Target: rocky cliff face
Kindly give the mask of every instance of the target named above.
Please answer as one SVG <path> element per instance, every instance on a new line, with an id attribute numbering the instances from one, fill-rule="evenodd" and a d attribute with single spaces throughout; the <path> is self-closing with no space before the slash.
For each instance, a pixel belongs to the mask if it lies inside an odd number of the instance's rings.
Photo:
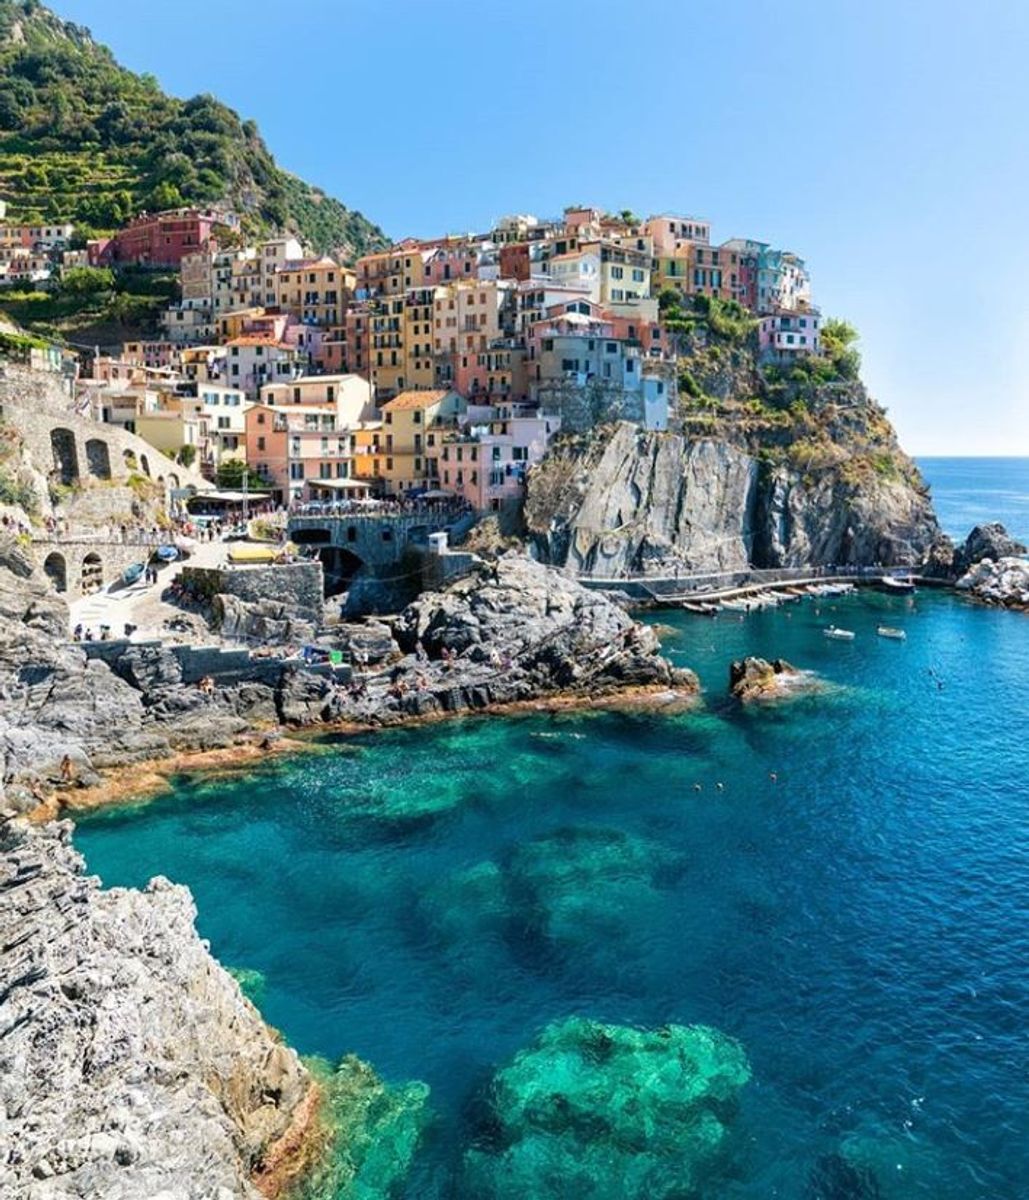
<path id="1" fill-rule="evenodd" d="M 82 875 L 83 861 L 71 847 L 68 822 L 36 828 L 9 821 L 0 826 L 0 1077 L 0 1194 L 30 1200 L 93 1200 L 98 1197 L 175 1197 L 184 1200 L 260 1196 L 249 1177 L 270 1163 L 278 1144 L 314 1099 L 310 1079 L 294 1052 L 279 1042 L 230 976 L 212 958 L 194 930 L 195 910 L 189 892 L 158 877 L 142 892 L 126 889 L 101 890 L 96 879 Z"/>
<path id="2" fill-rule="evenodd" d="M 667 571 L 733 571 L 750 565 L 766 567 L 836 564 L 912 564 L 921 562 L 941 536 L 925 489 L 914 468 L 893 443 L 879 460 L 847 456 L 844 438 L 819 446 L 819 460 L 812 463 L 810 446 L 793 443 L 770 453 L 772 443 L 741 421 L 737 426 L 724 421 L 714 430 L 655 433 L 624 422 L 560 444 L 529 479 L 526 519 L 533 544 L 543 561 L 571 569 L 575 574 L 604 576 Z"/>

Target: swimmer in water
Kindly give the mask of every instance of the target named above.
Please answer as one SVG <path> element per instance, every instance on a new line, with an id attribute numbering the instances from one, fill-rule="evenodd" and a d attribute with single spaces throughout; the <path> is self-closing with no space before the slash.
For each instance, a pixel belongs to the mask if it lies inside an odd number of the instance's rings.
<path id="1" fill-rule="evenodd" d="M 777 772 L 771 771 L 773 772 L 769 772 L 769 778 L 772 783 L 777 783 L 778 779 Z"/>

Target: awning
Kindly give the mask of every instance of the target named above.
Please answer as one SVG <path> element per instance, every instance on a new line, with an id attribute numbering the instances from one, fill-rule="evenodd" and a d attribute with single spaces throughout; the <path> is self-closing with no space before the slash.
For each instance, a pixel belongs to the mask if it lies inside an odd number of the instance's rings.
<path id="1" fill-rule="evenodd" d="M 356 479 L 312 479 L 307 482 L 312 487 L 319 487 L 334 491 L 367 490 L 373 486 L 369 481 Z"/>
<path id="2" fill-rule="evenodd" d="M 442 489 L 426 490 L 422 495 L 422 499 L 438 499 L 451 498 L 455 495 L 454 491 Z"/>

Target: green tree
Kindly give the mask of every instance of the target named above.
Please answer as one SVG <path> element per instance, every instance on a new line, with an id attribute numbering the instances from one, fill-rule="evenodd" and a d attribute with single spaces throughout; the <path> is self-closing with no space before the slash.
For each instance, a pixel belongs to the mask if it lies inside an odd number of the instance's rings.
<path id="1" fill-rule="evenodd" d="M 166 181 L 162 180 L 150 191 L 145 207 L 151 211 L 158 212 L 179 207 L 183 204 L 183 198 L 177 187 Z"/>
<path id="2" fill-rule="evenodd" d="M 268 482 L 248 467 L 241 459 L 229 459 L 219 465 L 216 475 L 216 481 L 219 487 L 229 490 L 241 490 L 243 486 L 244 475 L 247 480 L 248 490 L 268 491 Z"/>
<path id="3" fill-rule="evenodd" d="M 839 319 L 829 319 L 823 325 L 821 334 L 822 350 L 824 355 L 833 365 L 838 375 L 845 380 L 855 380 L 859 377 L 861 358 L 855 344 L 858 340 L 858 334 L 855 328 L 847 322 Z"/>
<path id="4" fill-rule="evenodd" d="M 184 444 L 179 450 L 176 456 L 177 461 L 182 465 L 188 468 L 192 466 L 195 460 L 197 451 L 196 446 L 192 444 Z"/>
<path id="5" fill-rule="evenodd" d="M 107 268 L 85 267 L 70 268 L 63 275 L 60 282 L 60 294 L 71 296 L 91 296 L 106 292 L 112 291 L 115 285 L 115 278 L 113 272 Z"/>

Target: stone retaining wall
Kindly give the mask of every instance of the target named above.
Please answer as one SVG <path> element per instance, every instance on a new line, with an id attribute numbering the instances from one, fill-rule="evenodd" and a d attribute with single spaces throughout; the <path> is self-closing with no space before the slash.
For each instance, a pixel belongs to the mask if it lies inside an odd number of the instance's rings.
<path id="1" fill-rule="evenodd" d="M 272 601 L 286 605 L 290 614 L 320 624 L 323 616 L 324 593 L 323 570 L 319 560 L 296 563 L 261 566 L 214 568 L 185 567 L 181 573 L 182 582 L 208 596 L 223 593 L 233 595 L 244 601 Z"/>

